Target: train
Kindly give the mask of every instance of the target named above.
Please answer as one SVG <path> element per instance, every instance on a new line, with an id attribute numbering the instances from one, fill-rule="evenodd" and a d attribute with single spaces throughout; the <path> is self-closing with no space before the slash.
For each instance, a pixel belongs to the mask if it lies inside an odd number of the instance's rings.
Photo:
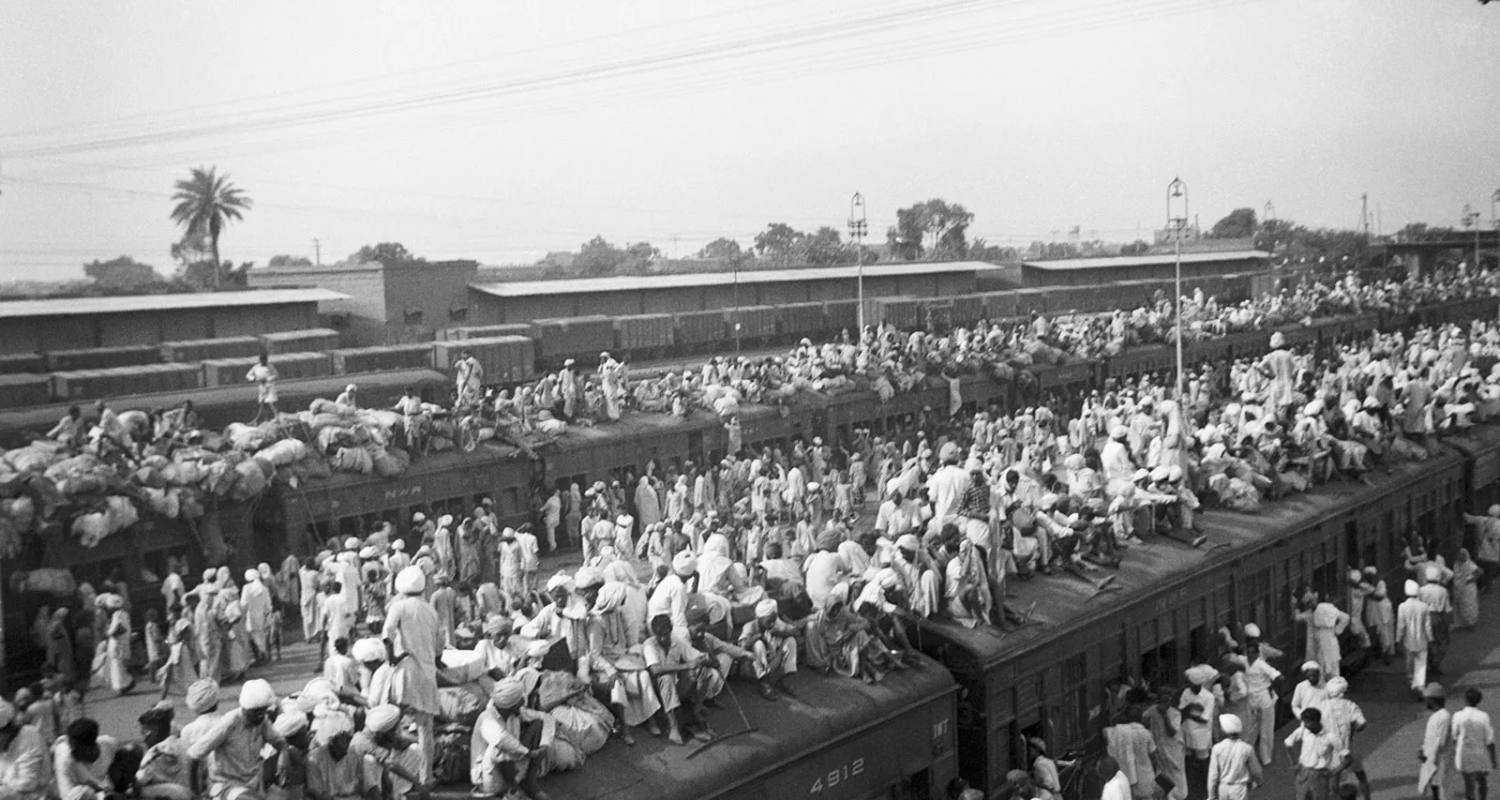
<path id="1" fill-rule="evenodd" d="M 1301 651 L 1291 600 L 1294 589 L 1308 585 L 1336 595 L 1347 567 L 1375 565 L 1397 586 L 1404 535 L 1418 531 L 1450 556 L 1460 542 L 1463 513 L 1500 498 L 1500 425 L 1482 425 L 1444 440 L 1433 458 L 1374 476 L 1373 485 L 1336 483 L 1267 506 L 1254 516 L 1214 510 L 1201 515 L 1207 544 L 1197 548 L 1160 536 L 1130 551 L 1109 592 L 1065 576 L 1019 585 L 1013 605 L 1030 611 L 1030 623 L 1011 633 L 928 620 L 913 633 L 923 657 L 918 666 L 875 685 L 810 675 L 801 698 L 774 705 L 732 699 L 744 718 L 720 711 L 713 721 L 726 738 L 701 751 L 646 742 L 630 750 L 611 744 L 581 773 L 551 778 L 559 797 L 808 797 L 840 799 L 940 797 L 954 775 L 994 797 L 1011 769 L 1025 767 L 1025 738 L 1041 736 L 1055 753 L 1097 745 L 1108 693 L 1125 675 L 1175 682 L 1183 668 L 1213 653 L 1216 627 L 1255 620 L 1270 641 L 1293 655 Z M 640 473 L 647 463 L 704 462 L 726 451 L 727 433 L 716 417 L 701 412 L 685 420 L 634 414 L 618 424 L 573 430 L 532 462 L 501 446 L 426 457 L 397 479 L 343 475 L 298 486 L 281 486 L 251 503 L 214 507 L 193 529 L 149 519 L 90 550 L 59 540 L 10 560 L 8 570 L 39 564 L 73 564 L 82 579 L 98 579 L 117 567 L 129 578 L 161 573 L 168 555 L 193 556 L 203 535 L 222 535 L 237 548 L 237 561 L 252 563 L 307 552 L 331 536 L 364 535 L 379 521 L 393 521 L 404 536 L 413 513 L 464 512 L 488 497 L 508 525 L 531 520 L 537 493 L 560 483 L 609 481 Z M 927 413 L 947 414 L 948 383 L 937 380 L 883 402 L 867 391 L 808 396 L 786 407 L 746 407 L 740 416 L 745 446 L 783 445 L 820 435 L 835 442 L 861 428 L 881 433 Z M 1044 395 L 1074 397 L 1091 388 L 1171 368 L 1172 348 L 1147 346 L 1110 358 L 1031 367 L 1026 380 L 1001 381 L 979 374 L 961 379 L 964 404 L 1017 406 Z M 1496 317 L 1497 299 L 1477 298 L 1427 306 L 1407 315 L 1390 312 L 1327 319 L 1281 329 L 1294 342 L 1327 346 L 1368 335 L 1372 330 Z M 1193 361 L 1249 357 L 1264 352 L 1271 331 L 1256 331 L 1194 343 L 1186 356 Z M 7 586 L 8 653 L 18 653 L 34 608 Z M 12 657 L 6 671 L 20 676 L 36 666 Z"/>

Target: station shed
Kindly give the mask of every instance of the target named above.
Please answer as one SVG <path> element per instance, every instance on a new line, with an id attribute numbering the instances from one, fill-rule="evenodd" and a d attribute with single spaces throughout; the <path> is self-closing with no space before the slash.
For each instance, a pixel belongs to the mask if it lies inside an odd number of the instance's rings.
<path id="1" fill-rule="evenodd" d="M 472 304 L 479 324 L 517 323 L 543 319 L 605 315 L 667 314 L 854 299 L 857 295 L 858 267 L 844 266 L 605 277 L 597 278 L 471 283 Z M 974 293 L 977 272 L 990 266 L 982 262 L 874 264 L 864 266 L 864 291 L 867 298 L 892 296 L 935 297 Z"/>
<path id="2" fill-rule="evenodd" d="M 471 260 L 391 264 L 371 262 L 325 266 L 300 266 L 251 269 L 246 276 L 252 287 L 316 287 L 340 293 L 343 299 L 325 304 L 322 310 L 348 343 L 365 346 L 432 341 L 437 331 L 449 327 L 476 324 L 471 312 L 469 284 L 475 279 L 479 264 Z"/>
<path id="3" fill-rule="evenodd" d="M 1175 268 L 1175 257 L 1171 252 L 1163 254 L 1022 261 L 1022 284 L 1027 287 L 1094 285 L 1119 281 L 1172 279 Z M 1271 254 L 1261 250 L 1237 250 L 1216 252 L 1183 252 L 1181 258 L 1183 279 L 1198 278 L 1269 270 Z"/>
<path id="4" fill-rule="evenodd" d="M 345 295 L 322 288 L 284 289 L 38 299 L 0 301 L 0 354 L 12 354 L 160 344 L 165 341 L 213 339 L 319 327 L 319 304 L 345 300 Z"/>

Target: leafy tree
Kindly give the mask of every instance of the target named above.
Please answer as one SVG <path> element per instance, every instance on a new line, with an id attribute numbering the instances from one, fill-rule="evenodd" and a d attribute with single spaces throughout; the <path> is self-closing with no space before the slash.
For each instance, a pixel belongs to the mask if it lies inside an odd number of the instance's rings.
<path id="1" fill-rule="evenodd" d="M 192 169 L 188 179 L 176 181 L 173 199 L 177 202 L 170 215 L 171 219 L 184 228 L 185 237 L 198 237 L 206 239 L 212 264 L 220 264 L 219 239 L 224 228 L 229 222 L 242 219 L 243 212 L 252 207 L 252 201 L 224 175 L 216 174 L 216 168 L 199 168 Z M 218 287 L 219 270 L 211 270 L 215 279 L 214 288 Z"/>
<path id="2" fill-rule="evenodd" d="M 1136 256 L 1148 254 L 1150 248 L 1150 244 L 1142 240 L 1138 239 L 1131 243 L 1124 245 L 1120 248 L 1120 255 L 1125 256 Z"/>
<path id="3" fill-rule="evenodd" d="M 221 263 L 216 271 L 211 261 L 199 260 L 185 264 L 176 278 L 176 283 L 190 291 L 207 291 L 222 288 L 242 289 L 248 286 L 248 272 L 253 266 L 253 262 L 244 262 L 237 268 L 230 262 L 226 261 Z"/>
<path id="4" fill-rule="evenodd" d="M 966 230 L 975 216 L 961 205 L 934 198 L 897 211 L 897 225 L 887 230 L 887 239 L 892 250 L 908 260 L 926 256 L 932 258 L 961 256 L 967 251 Z"/>
<path id="5" fill-rule="evenodd" d="M 572 263 L 577 274 L 593 277 L 605 276 L 614 274 L 625 259 L 625 253 L 612 245 L 601 236 L 597 236 L 580 246 L 578 257 Z"/>
<path id="6" fill-rule="evenodd" d="M 784 223 L 769 223 L 765 231 L 757 234 L 754 241 L 754 249 L 760 256 L 784 265 L 791 262 L 793 247 L 804 234 Z"/>
<path id="7" fill-rule="evenodd" d="M 272 268 L 285 267 L 309 267 L 313 266 L 312 261 L 306 257 L 278 254 L 270 258 L 267 265 Z"/>
<path id="8" fill-rule="evenodd" d="M 142 292 L 164 286 L 166 282 L 162 275 L 149 265 L 138 262 L 124 255 L 108 261 L 94 261 L 84 265 L 84 271 L 98 289 L 114 292 Z"/>
<path id="9" fill-rule="evenodd" d="M 347 259 L 354 263 L 363 263 L 376 262 L 386 266 L 393 266 L 426 263 L 425 259 L 413 255 L 403 244 L 396 242 L 384 242 L 373 245 L 364 245 Z"/>
<path id="10" fill-rule="evenodd" d="M 1208 234 L 1208 238 L 1226 239 L 1231 238 L 1244 238 L 1252 236 L 1256 230 L 1257 217 L 1255 211 L 1250 208 L 1236 208 L 1230 214 L 1216 222 Z"/>
<path id="11" fill-rule="evenodd" d="M 805 264 L 822 266 L 835 265 L 853 259 L 846 254 L 838 231 L 832 227 L 824 226 L 811 234 L 799 233 L 792 246 L 791 254 L 794 261 Z"/>
<path id="12" fill-rule="evenodd" d="M 733 260 L 739 258 L 742 253 L 741 247 L 736 240 L 725 237 L 721 237 L 705 245 L 698 251 L 697 257 L 701 259 L 718 259 Z"/>

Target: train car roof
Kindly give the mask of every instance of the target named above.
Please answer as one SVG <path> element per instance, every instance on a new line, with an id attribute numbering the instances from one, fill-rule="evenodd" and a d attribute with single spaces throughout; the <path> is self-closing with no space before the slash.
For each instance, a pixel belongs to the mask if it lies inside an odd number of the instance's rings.
<path id="1" fill-rule="evenodd" d="M 1024 615 L 1030 611 L 1029 624 L 1007 633 L 987 624 L 971 629 L 950 621 L 934 620 L 920 622 L 919 638 L 932 636 L 947 647 L 948 663 L 967 669 L 984 669 L 1020 653 L 1042 645 L 1088 623 L 1107 610 L 1128 605 L 1208 565 L 1240 555 L 1294 527 L 1306 526 L 1396 490 L 1438 465 L 1451 465 L 1459 458 L 1449 449 L 1425 461 L 1401 464 L 1385 475 L 1370 474 L 1373 486 L 1346 481 L 1320 485 L 1315 492 L 1298 494 L 1263 506 L 1255 513 L 1209 510 L 1198 515 L 1208 542 L 1201 548 L 1161 536 L 1150 536 L 1144 544 L 1131 545 L 1118 569 L 1093 572 L 1096 577 L 1113 576 L 1112 589 L 1103 592 L 1064 572 L 1023 582 L 1012 578 L 1007 587 L 1015 594 L 1006 601 L 1013 610 Z M 1486 426 L 1495 437 L 1500 438 L 1500 426 Z"/>
<path id="2" fill-rule="evenodd" d="M 854 679 L 803 672 L 794 682 L 798 697 L 768 702 L 756 695 L 746 684 L 731 682 L 725 690 L 735 692 L 734 699 L 721 694 L 711 721 L 719 735 L 734 733 L 743 728 L 734 707 L 737 700 L 754 732 L 720 740 L 691 759 L 696 743 L 676 747 L 659 738 L 638 734 L 636 746 L 628 747 L 612 738 L 602 751 L 589 756 L 582 770 L 549 776 L 541 784 L 552 796 L 580 800 L 666 800 L 670 798 L 707 798 L 732 791 L 779 771 L 801 758 L 883 724 L 905 712 L 936 700 L 955 690 L 951 675 L 938 663 L 922 656 L 918 667 L 890 674 L 873 686 Z M 912 746 L 925 746 L 926 738 L 912 741 Z"/>
<path id="3" fill-rule="evenodd" d="M 450 384 L 450 379 L 441 373 L 428 369 L 411 369 L 388 372 L 351 374 L 282 381 L 277 386 L 284 406 L 303 398 L 320 397 L 331 399 L 337 396 L 348 383 L 356 383 L 363 389 L 377 388 L 398 390 L 407 385 Z M 248 383 L 229 386 L 194 388 L 171 392 L 115 396 L 106 399 L 115 410 L 171 408 L 191 399 L 211 426 L 227 424 L 230 418 L 217 423 L 208 417 L 220 404 L 233 404 L 238 412 L 253 409 L 258 395 L 257 387 Z M 13 410 L 0 410 L 0 432 L 9 433 L 17 431 L 50 428 L 73 405 L 88 408 L 94 400 L 76 400 Z M 287 407 L 287 411 L 302 411 Z"/>

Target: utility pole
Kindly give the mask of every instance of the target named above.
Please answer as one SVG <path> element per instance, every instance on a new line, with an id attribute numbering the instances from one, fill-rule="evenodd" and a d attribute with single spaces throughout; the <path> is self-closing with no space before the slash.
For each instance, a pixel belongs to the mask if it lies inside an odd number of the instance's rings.
<path id="1" fill-rule="evenodd" d="M 312 240 L 315 251 L 315 262 L 316 266 L 321 267 L 321 251 L 320 240 L 315 237 Z"/>
<path id="2" fill-rule="evenodd" d="M 1370 221 L 1368 207 L 1368 193 L 1362 193 L 1361 198 L 1361 222 L 1364 238 L 1367 244 L 1370 237 Z"/>
<path id="3" fill-rule="evenodd" d="M 865 326 L 865 306 L 863 280 L 863 254 L 862 243 L 867 231 L 867 218 L 864 198 L 859 191 L 852 196 L 848 224 L 850 238 L 855 242 L 857 286 L 857 321 L 858 329 L 855 339 L 856 343 L 863 341 Z"/>
<path id="4" fill-rule="evenodd" d="M 1168 225 L 1174 234 L 1174 309 L 1176 378 L 1175 395 L 1178 402 L 1182 403 L 1184 399 L 1184 375 L 1181 308 L 1182 291 L 1181 276 L 1181 242 L 1183 230 L 1187 222 L 1188 203 L 1185 183 L 1175 177 L 1168 185 Z"/>

